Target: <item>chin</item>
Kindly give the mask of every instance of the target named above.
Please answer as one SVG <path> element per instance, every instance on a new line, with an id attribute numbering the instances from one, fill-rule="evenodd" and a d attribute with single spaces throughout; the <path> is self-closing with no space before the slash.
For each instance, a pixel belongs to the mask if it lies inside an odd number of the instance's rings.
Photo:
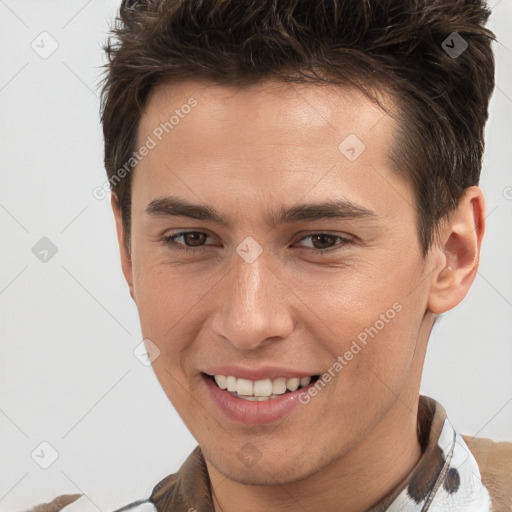
<path id="1" fill-rule="evenodd" d="M 323 460 L 321 456 L 317 457 L 305 451 L 294 448 L 294 453 L 276 453 L 276 451 L 261 454 L 261 458 L 244 463 L 238 455 L 239 452 L 232 452 L 226 457 L 227 450 L 217 447 L 213 450 L 201 445 L 207 464 L 212 466 L 220 473 L 226 477 L 238 483 L 246 485 L 286 485 L 302 480 L 316 473 L 331 462 L 331 460 Z"/>

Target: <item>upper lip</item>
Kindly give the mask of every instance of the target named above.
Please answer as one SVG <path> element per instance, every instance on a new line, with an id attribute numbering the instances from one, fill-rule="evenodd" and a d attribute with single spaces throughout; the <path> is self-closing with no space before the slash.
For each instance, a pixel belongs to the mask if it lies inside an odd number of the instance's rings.
<path id="1" fill-rule="evenodd" d="M 252 368 L 244 366 L 230 366 L 225 365 L 221 366 L 209 367 L 201 371 L 211 376 L 218 375 L 229 376 L 256 381 L 258 380 L 284 378 L 296 378 L 309 377 L 320 374 L 318 372 L 314 372 L 298 370 L 293 370 L 288 368 L 284 368 L 273 366 L 261 366 Z"/>

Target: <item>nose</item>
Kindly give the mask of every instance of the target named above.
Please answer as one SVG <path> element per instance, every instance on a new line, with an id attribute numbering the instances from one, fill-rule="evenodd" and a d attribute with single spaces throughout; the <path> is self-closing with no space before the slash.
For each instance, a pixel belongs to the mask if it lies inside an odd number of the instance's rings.
<path id="1" fill-rule="evenodd" d="M 287 303 L 286 297 L 291 295 L 290 291 L 269 266 L 262 253 L 255 261 L 249 263 L 240 257 L 236 256 L 232 267 L 223 280 L 217 299 L 218 308 L 215 312 L 212 326 L 215 333 L 228 341 L 239 350 L 254 350 L 269 342 L 285 338 L 290 335 L 294 327 L 291 305 Z"/>

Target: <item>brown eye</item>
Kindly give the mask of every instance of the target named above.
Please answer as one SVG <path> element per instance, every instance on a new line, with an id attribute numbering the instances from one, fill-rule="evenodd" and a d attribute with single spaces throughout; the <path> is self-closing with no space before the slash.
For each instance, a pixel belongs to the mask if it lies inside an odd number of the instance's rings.
<path id="1" fill-rule="evenodd" d="M 200 250 L 208 246 L 205 243 L 209 237 L 206 233 L 195 231 L 185 231 L 166 236 L 162 240 L 165 246 L 169 247 L 174 250 L 189 251 Z"/>
<path id="2" fill-rule="evenodd" d="M 314 235 L 310 238 L 313 244 L 316 249 L 325 249 L 334 246 L 336 242 L 337 237 L 332 235 L 320 234 L 318 235 Z"/>
<path id="3" fill-rule="evenodd" d="M 205 233 L 199 232 L 187 232 L 187 233 L 180 235 L 182 236 L 185 243 L 185 245 L 192 246 L 202 246 L 205 241 L 207 237 Z"/>
<path id="4" fill-rule="evenodd" d="M 351 240 L 338 235 L 335 235 L 327 233 L 313 233 L 301 239 L 300 242 L 309 241 L 307 245 L 302 245 L 303 248 L 312 252 L 322 253 L 324 252 L 333 251 L 344 248 L 352 242 Z"/>

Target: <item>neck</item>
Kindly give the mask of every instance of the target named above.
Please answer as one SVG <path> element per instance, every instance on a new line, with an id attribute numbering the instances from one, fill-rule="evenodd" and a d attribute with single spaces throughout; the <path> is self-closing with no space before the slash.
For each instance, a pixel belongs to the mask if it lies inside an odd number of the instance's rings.
<path id="1" fill-rule="evenodd" d="M 344 512 L 359 512 L 369 508 L 395 489 L 417 463 L 421 455 L 421 450 L 417 434 L 417 422 L 418 394 L 411 396 L 400 396 L 386 415 L 359 444 L 342 457 L 334 461 L 310 477 L 286 485 L 264 486 L 252 486 L 241 484 L 219 473 L 208 463 L 208 469 L 212 486 L 212 495 L 216 512 L 280 512 L 295 511 L 299 508 L 306 510 L 321 510 L 325 512 L 338 512 L 342 502 Z"/>

